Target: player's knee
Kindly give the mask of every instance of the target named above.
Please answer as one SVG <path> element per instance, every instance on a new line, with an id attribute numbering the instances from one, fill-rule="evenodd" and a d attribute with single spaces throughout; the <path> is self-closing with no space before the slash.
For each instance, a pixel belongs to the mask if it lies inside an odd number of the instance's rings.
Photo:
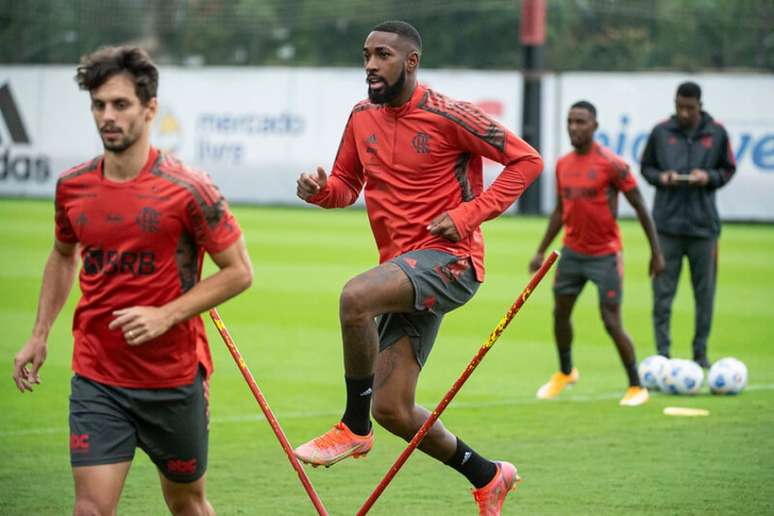
<path id="1" fill-rule="evenodd" d="M 612 336 L 619 334 L 622 330 L 620 324 L 608 320 L 604 320 L 604 327 L 607 333 Z"/>
<path id="2" fill-rule="evenodd" d="M 73 513 L 76 516 L 94 516 L 111 515 L 115 513 L 114 508 L 105 506 L 99 503 L 99 501 L 88 497 L 81 497 L 76 498 Z"/>
<path id="3" fill-rule="evenodd" d="M 355 279 L 349 281 L 345 286 L 340 296 L 340 318 L 343 325 L 357 324 L 361 324 L 365 321 L 369 321 L 373 316 L 367 311 L 367 289 Z"/>
<path id="4" fill-rule="evenodd" d="M 623 332 L 621 321 L 619 317 L 614 314 L 603 313 L 602 318 L 604 327 L 606 331 L 609 335 L 615 335 Z"/>
<path id="5" fill-rule="evenodd" d="M 378 424 L 392 433 L 398 435 L 403 435 L 405 429 L 408 425 L 408 413 L 400 407 L 394 404 L 378 403 L 373 403 L 372 412 L 374 418 Z"/>
<path id="6" fill-rule="evenodd" d="M 205 496 L 203 492 L 195 491 L 176 494 L 167 498 L 167 504 L 170 511 L 173 515 L 196 515 L 206 516 L 214 513 L 211 506 Z"/>
<path id="7" fill-rule="evenodd" d="M 560 322 L 568 322 L 569 320 L 571 311 L 567 308 L 562 305 L 556 304 L 553 309 L 553 316 L 555 321 Z"/>

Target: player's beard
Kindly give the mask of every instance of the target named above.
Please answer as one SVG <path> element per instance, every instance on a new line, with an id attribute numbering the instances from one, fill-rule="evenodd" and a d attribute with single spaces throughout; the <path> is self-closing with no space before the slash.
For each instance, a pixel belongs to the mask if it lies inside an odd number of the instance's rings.
<path id="1" fill-rule="evenodd" d="M 368 88 L 368 96 L 370 101 L 375 104 L 387 104 L 399 97 L 405 85 L 406 79 L 406 71 L 404 66 L 398 79 L 392 84 L 388 84 L 385 80 L 385 86 L 383 91 L 378 93 L 373 91 L 371 88 Z"/>
<path id="2" fill-rule="evenodd" d="M 132 130 L 133 128 L 130 126 L 128 131 L 124 132 L 122 130 L 122 137 L 114 141 L 107 141 L 104 136 L 102 136 L 103 146 L 105 150 L 118 154 L 122 153 L 131 147 L 139 138 Z"/>
<path id="3" fill-rule="evenodd" d="M 571 144 L 575 149 L 579 149 L 584 148 L 590 145 L 594 137 L 588 137 L 581 135 L 574 138 L 570 135 Z"/>

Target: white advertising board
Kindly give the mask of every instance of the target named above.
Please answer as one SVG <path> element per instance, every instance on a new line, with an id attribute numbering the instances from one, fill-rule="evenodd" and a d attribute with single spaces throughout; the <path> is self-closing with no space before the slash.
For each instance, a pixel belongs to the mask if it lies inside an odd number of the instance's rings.
<path id="1" fill-rule="evenodd" d="M 209 172 L 229 200 L 265 203 L 302 203 L 295 196 L 295 180 L 302 171 L 313 171 L 318 164 L 330 168 L 352 106 L 366 95 L 364 72 L 356 69 L 245 68 L 162 68 L 160 72 L 159 111 L 154 123 L 152 140 L 158 147 L 175 153 L 190 165 Z M 59 173 L 100 153 L 100 142 L 89 112 L 88 94 L 78 90 L 73 80 L 74 69 L 70 67 L 0 67 L 0 85 L 6 93 L 6 104 L 13 105 L 28 136 L 26 140 L 10 137 L 18 128 L 0 123 L 0 143 L 3 160 L 0 171 L 0 195 L 51 196 Z M 463 98 L 479 105 L 511 130 L 520 118 L 521 76 L 516 73 L 429 70 L 421 73 L 421 82 L 449 96 Z M 499 167 L 487 166 L 487 174 L 490 179 L 499 171 Z"/>
<path id="2" fill-rule="evenodd" d="M 655 74 L 567 73 L 556 77 L 554 105 L 559 109 L 553 127 L 556 132 L 552 142 L 554 158 L 572 150 L 566 131 L 566 115 L 571 105 L 578 100 L 589 100 L 598 110 L 599 129 L 596 134 L 597 140 L 628 161 L 651 207 L 653 189 L 640 174 L 640 159 L 650 132 L 654 125 L 674 114 L 674 100 L 677 87 L 680 83 L 689 80 L 696 82 L 702 87 L 703 108 L 727 129 L 737 162 L 737 171 L 731 182 L 717 192 L 716 197 L 721 217 L 725 219 L 760 220 L 774 220 L 774 135 L 774 75 L 735 74 L 719 75 Z M 620 203 L 622 213 L 631 215 L 632 211 L 625 201 Z M 547 170 L 546 179 L 554 182 L 553 172 Z"/>
<path id="3" fill-rule="evenodd" d="M 159 111 L 153 127 L 153 142 L 160 148 L 174 152 L 190 165 L 208 171 L 230 201 L 301 204 L 295 197 L 295 179 L 301 171 L 312 171 L 319 164 L 329 170 L 351 107 L 365 96 L 364 72 L 353 68 L 160 68 Z M 583 98 L 597 105 L 600 127 L 596 137 L 630 163 L 649 202 L 653 191 L 639 175 L 639 159 L 652 126 L 672 113 L 675 89 L 680 82 L 691 79 L 703 86 L 704 108 L 727 127 L 737 159 L 738 172 L 730 184 L 718 192 L 718 204 L 723 219 L 774 220 L 774 145 L 774 75 L 698 75 L 654 73 L 569 73 L 547 75 L 543 78 L 542 117 L 542 150 L 546 164 L 543 189 L 544 212 L 552 210 L 555 201 L 553 169 L 556 157 L 571 150 L 564 124 L 569 105 Z M 76 88 L 73 66 L 0 66 L 0 195 L 51 197 L 59 173 L 100 153 L 102 148 L 89 112 L 89 96 Z M 422 70 L 419 80 L 444 94 L 475 103 L 506 126 L 520 134 L 521 118 L 522 75 L 516 72 Z M 500 169 L 498 164 L 486 163 L 486 178 L 490 182 Z M 623 201 L 622 214 L 632 214 Z"/>

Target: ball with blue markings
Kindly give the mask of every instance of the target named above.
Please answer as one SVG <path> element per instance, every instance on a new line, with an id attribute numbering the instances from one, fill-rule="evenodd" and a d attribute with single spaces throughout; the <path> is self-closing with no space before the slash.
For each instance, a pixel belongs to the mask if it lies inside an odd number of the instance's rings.
<path id="1" fill-rule="evenodd" d="M 748 373 L 746 365 L 738 359 L 731 357 L 725 357 L 715 362 L 710 369 L 708 376 L 708 382 L 711 392 L 715 394 L 738 394 L 747 386 Z"/>
<path id="2" fill-rule="evenodd" d="M 663 378 L 669 363 L 669 359 L 660 355 L 654 355 L 648 357 L 641 361 L 638 367 L 638 373 L 641 385 L 650 390 L 662 389 Z"/>
<path id="3" fill-rule="evenodd" d="M 702 368 L 693 361 L 681 359 L 670 359 L 663 380 L 663 391 L 671 394 L 688 395 L 696 394 L 701 389 L 704 379 L 704 373 Z"/>

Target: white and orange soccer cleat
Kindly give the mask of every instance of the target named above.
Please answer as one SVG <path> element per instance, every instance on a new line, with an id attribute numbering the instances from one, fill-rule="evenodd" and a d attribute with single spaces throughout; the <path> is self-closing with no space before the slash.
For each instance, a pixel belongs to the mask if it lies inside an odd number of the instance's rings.
<path id="1" fill-rule="evenodd" d="M 509 492 L 515 490 L 521 479 L 518 474 L 516 467 L 512 463 L 496 461 L 497 471 L 493 479 L 486 485 L 478 489 L 473 489 L 473 495 L 476 502 L 478 504 L 480 516 L 499 516 L 506 497 Z"/>
<path id="2" fill-rule="evenodd" d="M 302 461 L 315 467 L 322 465 L 328 467 L 348 457 L 358 458 L 367 454 L 372 448 L 374 439 L 373 428 L 366 437 L 355 434 L 342 422 L 338 422 L 331 430 L 316 438 L 301 445 L 294 450 L 295 455 Z"/>
<path id="3" fill-rule="evenodd" d="M 560 371 L 553 374 L 548 382 L 540 387 L 537 392 L 536 395 L 538 399 L 555 399 L 565 387 L 576 383 L 579 377 L 579 371 L 574 367 L 569 374 L 565 374 Z"/>
<path id="4" fill-rule="evenodd" d="M 649 399 L 649 393 L 647 388 L 639 386 L 630 386 L 627 390 L 623 398 L 619 401 L 619 405 L 624 406 L 638 406 L 646 403 Z"/>

